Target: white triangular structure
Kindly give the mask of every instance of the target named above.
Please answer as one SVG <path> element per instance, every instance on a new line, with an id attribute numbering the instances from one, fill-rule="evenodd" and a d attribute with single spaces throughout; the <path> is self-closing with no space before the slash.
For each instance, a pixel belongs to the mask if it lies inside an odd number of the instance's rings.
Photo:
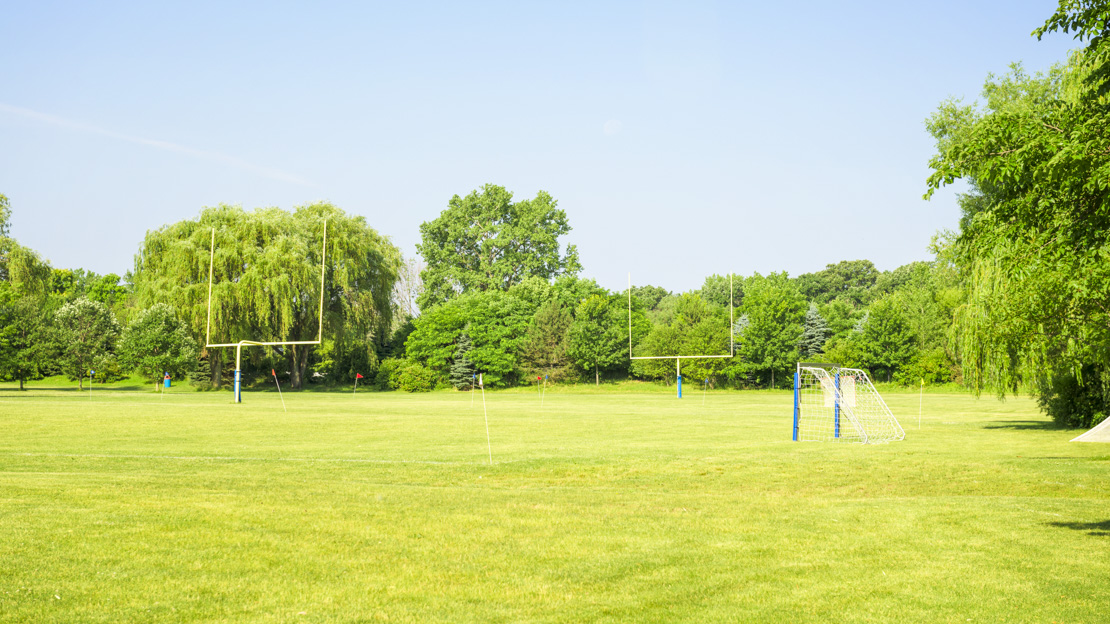
<path id="1" fill-rule="evenodd" d="M 1099 442 L 1110 443 L 1110 416 L 1095 427 L 1083 434 L 1070 441 L 1077 442 Z"/>
<path id="2" fill-rule="evenodd" d="M 904 431 L 864 371 L 857 369 L 841 368 L 834 365 L 816 366 L 799 365 L 795 383 L 795 414 L 794 439 L 798 441 L 830 441 L 869 444 L 904 440 Z"/>

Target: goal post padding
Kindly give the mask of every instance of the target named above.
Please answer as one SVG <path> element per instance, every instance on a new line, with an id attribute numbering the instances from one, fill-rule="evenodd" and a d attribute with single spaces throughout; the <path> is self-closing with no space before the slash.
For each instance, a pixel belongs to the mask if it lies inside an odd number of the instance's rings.
<path id="1" fill-rule="evenodd" d="M 793 440 L 798 441 L 824 441 L 862 443 L 879 443 L 903 440 L 904 431 L 872 383 L 864 370 L 827 365 L 799 365 L 795 374 L 795 407 Z"/>

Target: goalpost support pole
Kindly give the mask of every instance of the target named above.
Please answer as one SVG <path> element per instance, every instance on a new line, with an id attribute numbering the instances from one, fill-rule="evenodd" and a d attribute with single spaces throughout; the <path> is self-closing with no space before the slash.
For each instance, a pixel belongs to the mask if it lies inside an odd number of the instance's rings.
<path id="1" fill-rule="evenodd" d="M 680 373 L 680 364 L 681 360 L 678 358 L 676 358 L 676 366 L 677 388 L 677 398 L 682 399 L 682 377 Z"/>
<path id="2" fill-rule="evenodd" d="M 798 441 L 799 415 L 800 373 L 800 364 L 794 375 L 794 400 L 793 423 L 793 430 L 792 441 Z"/>

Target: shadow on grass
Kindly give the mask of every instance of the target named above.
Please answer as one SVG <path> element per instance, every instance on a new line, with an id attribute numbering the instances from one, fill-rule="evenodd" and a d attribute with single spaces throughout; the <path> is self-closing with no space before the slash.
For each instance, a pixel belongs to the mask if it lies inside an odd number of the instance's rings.
<path id="1" fill-rule="evenodd" d="M 1065 428 L 1052 421 L 1033 421 L 1028 420 L 1024 421 L 1007 421 L 1002 423 L 985 425 L 984 429 L 1005 429 L 1022 431 L 1025 430 L 1060 430 Z"/>
<path id="2" fill-rule="evenodd" d="M 1098 522 L 1049 522 L 1048 525 L 1080 531 L 1086 531 L 1088 535 L 1099 537 L 1110 537 L 1110 520 Z"/>

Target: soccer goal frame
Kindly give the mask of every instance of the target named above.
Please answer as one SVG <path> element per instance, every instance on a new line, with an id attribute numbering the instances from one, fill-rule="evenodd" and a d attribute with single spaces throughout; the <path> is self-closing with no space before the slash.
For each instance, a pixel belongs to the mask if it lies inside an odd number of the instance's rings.
<path id="1" fill-rule="evenodd" d="M 214 256 L 214 249 L 216 229 L 212 228 L 211 240 L 206 335 L 206 348 L 219 348 L 236 347 L 236 361 L 234 373 L 234 403 L 241 403 L 241 356 L 242 348 L 246 346 L 277 346 L 300 345 L 319 345 L 322 341 L 322 317 L 324 301 L 324 285 L 326 266 L 326 253 L 327 219 L 323 223 L 323 238 L 321 250 L 321 261 L 320 296 L 317 339 L 312 341 L 268 341 L 244 340 L 228 343 L 212 343 L 210 338 Z"/>
<path id="2" fill-rule="evenodd" d="M 681 359 L 709 359 L 732 358 L 735 352 L 734 329 L 733 285 L 733 274 L 729 272 L 729 293 L 730 297 L 729 310 L 730 354 L 696 355 L 670 355 L 648 356 L 633 356 L 632 335 L 631 284 L 631 273 L 628 274 L 628 322 L 629 352 L 630 360 L 674 359 L 676 364 L 677 398 L 682 399 Z"/>
<path id="3" fill-rule="evenodd" d="M 794 376 L 793 441 L 815 441 L 869 444 L 892 442 L 904 439 L 905 433 L 865 371 L 829 363 L 816 363 L 798 362 Z"/>

